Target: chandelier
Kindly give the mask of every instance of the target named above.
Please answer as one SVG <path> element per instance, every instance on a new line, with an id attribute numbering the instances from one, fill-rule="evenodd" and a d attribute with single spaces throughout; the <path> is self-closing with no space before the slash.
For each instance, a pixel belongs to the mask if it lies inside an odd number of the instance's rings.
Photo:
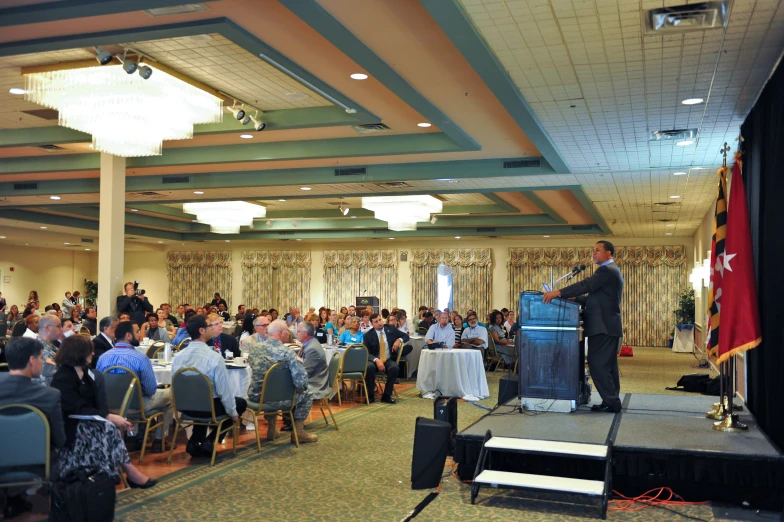
<path id="1" fill-rule="evenodd" d="M 226 201 L 224 202 L 200 202 L 183 204 L 183 212 L 191 214 L 195 214 L 199 223 L 209 224 L 213 233 L 224 234 L 238 234 L 241 226 L 250 226 L 255 218 L 262 218 L 266 216 L 266 207 L 242 201 Z"/>
<path id="2" fill-rule="evenodd" d="M 426 195 L 405 196 L 362 197 L 361 207 L 373 211 L 376 219 L 388 222 L 388 229 L 395 231 L 409 231 L 417 229 L 416 223 L 429 221 L 431 213 L 440 213 L 443 207 L 441 201 L 432 196 Z"/>
<path id="3" fill-rule="evenodd" d="M 176 140 L 193 138 L 193 124 L 221 122 L 222 100 L 157 68 L 147 80 L 136 74 L 126 74 L 122 65 L 107 65 L 27 74 L 25 100 L 59 111 L 59 125 L 91 134 L 93 149 L 119 156 L 129 157 L 161 155 L 162 140 Z"/>

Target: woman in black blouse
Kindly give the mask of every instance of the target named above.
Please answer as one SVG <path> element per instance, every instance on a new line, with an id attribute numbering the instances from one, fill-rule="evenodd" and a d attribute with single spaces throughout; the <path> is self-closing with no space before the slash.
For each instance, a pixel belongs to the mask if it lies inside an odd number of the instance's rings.
<path id="1" fill-rule="evenodd" d="M 64 474 L 71 469 L 90 467 L 97 467 L 112 475 L 117 475 L 116 465 L 121 466 L 126 473 L 129 485 L 133 488 L 150 488 L 158 482 L 148 477 L 132 465 L 126 448 L 118 428 L 130 428 L 132 425 L 122 417 L 109 413 L 102 383 L 102 376 L 96 377 L 89 368 L 93 355 L 93 345 L 88 337 L 74 335 L 64 340 L 54 359 L 59 368 L 52 378 L 51 387 L 58 389 L 61 393 L 61 404 L 66 431 L 66 444 L 59 456 L 60 473 Z M 98 416 L 89 420 L 72 418 L 71 415 L 90 416 Z"/>

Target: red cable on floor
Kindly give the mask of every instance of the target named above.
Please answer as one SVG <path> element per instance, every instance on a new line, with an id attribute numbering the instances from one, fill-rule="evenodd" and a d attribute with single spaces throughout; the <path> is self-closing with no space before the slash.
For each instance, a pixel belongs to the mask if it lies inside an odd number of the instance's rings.
<path id="1" fill-rule="evenodd" d="M 671 488 L 667 487 L 661 487 L 652 489 L 636 497 L 627 497 L 614 490 L 613 493 L 617 496 L 622 498 L 610 501 L 611 505 L 616 503 L 617 507 L 607 508 L 610 510 L 640 511 L 649 507 L 657 506 L 703 505 L 708 503 L 707 501 L 697 502 L 688 502 L 684 500 L 680 496 L 673 492 Z M 645 504 L 640 507 L 632 508 L 635 503 Z M 668 494 L 667 498 L 661 498 L 664 494 Z M 675 497 L 682 500 L 671 500 Z M 656 492 L 655 496 L 650 494 Z"/>

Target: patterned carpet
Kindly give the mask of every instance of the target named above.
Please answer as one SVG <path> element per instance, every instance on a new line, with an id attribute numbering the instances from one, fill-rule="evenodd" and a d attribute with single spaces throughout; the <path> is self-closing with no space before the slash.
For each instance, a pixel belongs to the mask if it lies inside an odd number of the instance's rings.
<path id="1" fill-rule="evenodd" d="M 307 426 L 319 435 L 319 442 L 296 449 L 285 437 L 271 443 L 263 441 L 261 454 L 256 453 L 255 445 L 239 449 L 236 459 L 228 451 L 211 469 L 206 465 L 193 465 L 164 477 L 157 486 L 148 490 L 124 490 L 118 496 L 117 520 L 127 521 L 176 520 L 275 520 L 332 521 L 337 520 L 400 521 L 427 495 L 427 491 L 410 490 L 410 470 L 415 418 L 419 416 L 433 418 L 433 402 L 419 398 L 415 388 L 401 393 L 398 405 L 375 404 L 346 410 L 336 415 L 340 430 L 324 426 L 322 419 Z M 594 506 L 581 508 L 563 504 L 546 503 L 524 499 L 516 492 L 500 492 L 492 496 L 484 493 L 476 506 L 469 503 L 470 488 L 451 476 L 447 465 L 440 495 L 416 517 L 416 521 L 469 520 L 572 520 L 595 519 L 598 511 Z M 668 349 L 635 348 L 635 358 L 621 359 L 622 391 L 636 393 L 668 393 L 662 388 L 674 385 L 681 374 L 697 372 L 689 366 L 697 362 L 690 355 L 672 354 Z M 661 509 L 651 508 L 641 511 L 616 511 L 609 514 L 611 520 L 669 520 L 683 518 L 678 514 Z M 461 429 L 485 414 L 485 410 L 473 404 L 460 402 L 458 415 Z M 713 519 L 710 506 L 685 506 L 675 508 L 679 513 L 705 520 Z M 492 397 L 478 403 L 486 407 L 494 406 L 500 373 L 487 377 Z"/>

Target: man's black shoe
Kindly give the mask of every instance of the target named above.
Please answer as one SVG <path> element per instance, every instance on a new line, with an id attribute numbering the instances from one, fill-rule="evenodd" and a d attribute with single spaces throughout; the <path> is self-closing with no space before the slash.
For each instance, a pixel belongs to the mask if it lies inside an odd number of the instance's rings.
<path id="1" fill-rule="evenodd" d="M 9 496 L 7 499 L 6 506 L 3 513 L 6 520 L 16 517 L 24 513 L 32 510 L 32 504 L 24 499 L 21 495 L 16 496 Z"/>
<path id="2" fill-rule="evenodd" d="M 162 445 L 162 440 L 158 439 L 155 439 L 152 444 L 151 453 L 158 454 L 163 452 Z"/>
<path id="3" fill-rule="evenodd" d="M 192 457 L 200 457 L 201 455 L 200 448 L 200 444 L 193 442 L 189 440 L 186 447 L 186 452 Z"/>
<path id="4" fill-rule="evenodd" d="M 381 399 L 381 403 L 382 402 L 390 404 L 396 404 L 398 401 L 390 396 L 383 395 Z"/>
<path id="5" fill-rule="evenodd" d="M 606 407 L 607 406 L 603 403 L 599 404 L 596 404 L 591 406 L 591 410 L 594 411 L 599 411 L 602 407 Z"/>
<path id="6" fill-rule="evenodd" d="M 292 425 L 290 424 L 286 424 L 279 430 L 282 432 L 291 432 L 292 430 Z"/>
<path id="7" fill-rule="evenodd" d="M 135 437 L 127 437 L 125 444 L 126 446 L 126 450 L 130 453 L 141 450 L 141 444 L 139 440 Z"/>
<path id="8" fill-rule="evenodd" d="M 614 409 L 607 405 L 603 405 L 601 406 L 595 410 L 591 409 L 594 411 L 601 412 L 609 412 L 616 413 L 620 412 L 620 409 Z"/>
<path id="9" fill-rule="evenodd" d="M 201 444 L 200 450 L 200 456 L 208 457 L 211 458 L 213 453 L 214 447 L 212 440 L 208 439 Z"/>

